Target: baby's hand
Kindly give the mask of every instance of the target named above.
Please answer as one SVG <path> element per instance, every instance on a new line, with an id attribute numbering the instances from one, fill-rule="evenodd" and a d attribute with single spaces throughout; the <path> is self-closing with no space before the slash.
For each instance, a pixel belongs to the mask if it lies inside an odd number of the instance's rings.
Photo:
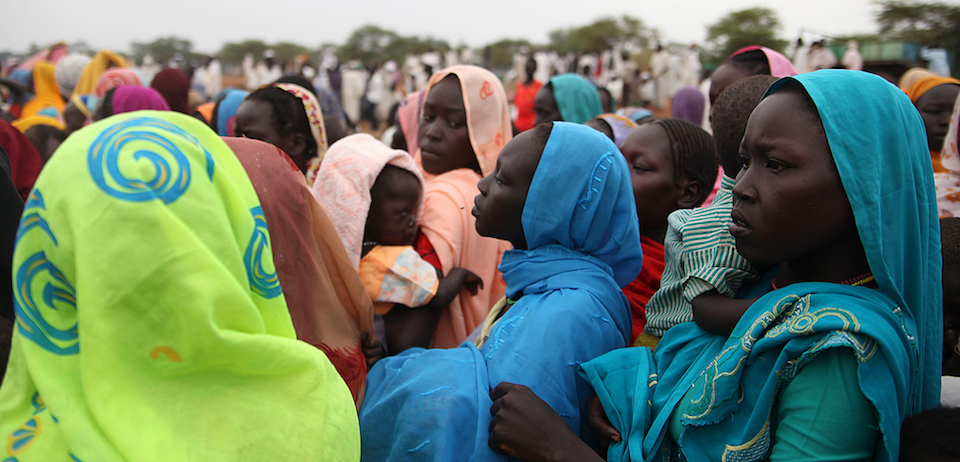
<path id="1" fill-rule="evenodd" d="M 364 333 L 361 340 L 363 352 L 366 360 L 368 370 L 372 368 L 383 356 L 384 352 L 381 342 L 373 335 L 366 333 Z"/>
<path id="2" fill-rule="evenodd" d="M 483 288 L 483 282 L 481 278 L 474 273 L 469 271 L 470 270 L 462 269 L 467 273 L 464 277 L 463 283 L 463 287 L 470 292 L 471 295 L 475 296 L 478 294 L 479 290 Z"/>

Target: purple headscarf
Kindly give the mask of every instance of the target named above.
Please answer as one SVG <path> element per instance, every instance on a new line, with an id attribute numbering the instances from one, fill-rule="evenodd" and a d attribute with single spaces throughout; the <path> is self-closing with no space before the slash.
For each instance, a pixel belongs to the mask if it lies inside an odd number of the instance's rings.
<path id="1" fill-rule="evenodd" d="M 703 93 L 695 87 L 686 87 L 679 90 L 672 101 L 671 117 L 685 120 L 694 124 L 701 127 L 702 122 L 705 100 Z"/>
<path id="2" fill-rule="evenodd" d="M 117 114 L 142 110 L 162 110 L 169 111 L 170 108 L 163 96 L 156 90 L 152 88 L 133 86 L 118 86 L 114 91 L 111 108 L 114 115 Z"/>

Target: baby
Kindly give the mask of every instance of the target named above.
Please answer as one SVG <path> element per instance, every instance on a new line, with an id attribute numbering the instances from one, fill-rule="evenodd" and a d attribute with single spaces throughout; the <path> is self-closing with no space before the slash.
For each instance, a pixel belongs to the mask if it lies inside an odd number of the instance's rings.
<path id="1" fill-rule="evenodd" d="M 314 188 L 316 197 L 333 221 L 374 305 L 376 313 L 383 318 L 388 351 L 397 353 L 414 346 L 428 347 L 442 311 L 457 295 L 462 287 L 475 294 L 483 283 L 474 273 L 462 268 L 452 268 L 445 276 L 435 267 L 423 259 L 413 247 L 419 232 L 419 216 L 423 201 L 423 179 L 411 157 L 406 152 L 390 149 L 368 134 L 351 135 L 334 144 L 327 153 L 318 175 L 319 188 Z"/>

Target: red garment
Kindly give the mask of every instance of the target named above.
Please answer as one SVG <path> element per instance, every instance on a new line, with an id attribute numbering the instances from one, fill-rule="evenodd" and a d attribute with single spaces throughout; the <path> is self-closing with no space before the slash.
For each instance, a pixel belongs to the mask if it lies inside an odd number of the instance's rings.
<path id="1" fill-rule="evenodd" d="M 439 270 L 443 271 L 442 265 L 436 252 L 429 240 L 422 232 L 418 232 L 418 238 L 415 247 L 421 258 L 432 265 Z"/>
<path id="2" fill-rule="evenodd" d="M 534 111 L 534 101 L 536 96 L 543 84 L 534 80 L 532 84 L 528 86 L 521 82 L 517 83 L 515 92 L 514 103 L 518 111 L 518 115 L 514 123 L 517 129 L 521 132 L 534 127 L 535 123 L 536 115 Z"/>
<path id="3" fill-rule="evenodd" d="M 0 145 L 7 154 L 10 162 L 12 180 L 23 200 L 25 201 L 33 187 L 43 165 L 42 159 L 36 149 L 20 131 L 4 120 L 0 120 Z"/>
<path id="4" fill-rule="evenodd" d="M 190 109 L 188 101 L 188 96 L 190 89 L 190 82 L 186 74 L 178 69 L 166 68 L 156 74 L 150 86 L 158 91 L 165 99 L 171 110 L 185 114 L 190 114 Z"/>
<path id="5" fill-rule="evenodd" d="M 627 286 L 623 288 L 623 292 L 627 298 L 631 308 L 633 323 L 629 345 L 633 344 L 635 340 L 643 331 L 647 321 L 645 315 L 645 307 L 654 293 L 659 289 L 662 274 L 665 268 L 664 249 L 662 244 L 641 235 L 641 244 L 643 255 L 643 262 L 641 271 L 637 278 Z"/>

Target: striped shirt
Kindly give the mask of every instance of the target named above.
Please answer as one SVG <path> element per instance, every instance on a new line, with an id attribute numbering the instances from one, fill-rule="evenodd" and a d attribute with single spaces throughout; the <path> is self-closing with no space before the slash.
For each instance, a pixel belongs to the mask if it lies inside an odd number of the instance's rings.
<path id="1" fill-rule="evenodd" d="M 662 276 L 660 289 L 653 295 L 646 307 L 647 324 L 645 328 L 646 333 L 660 337 L 670 328 L 680 323 L 693 321 L 692 300 L 703 293 L 714 290 L 723 295 L 733 297 L 744 281 L 758 279 L 759 274 L 736 250 L 735 241 L 728 229 L 731 218 L 734 179 L 724 176 L 714 202 L 708 207 L 674 211 L 668 218 L 668 229 L 664 243 L 666 265 Z"/>

